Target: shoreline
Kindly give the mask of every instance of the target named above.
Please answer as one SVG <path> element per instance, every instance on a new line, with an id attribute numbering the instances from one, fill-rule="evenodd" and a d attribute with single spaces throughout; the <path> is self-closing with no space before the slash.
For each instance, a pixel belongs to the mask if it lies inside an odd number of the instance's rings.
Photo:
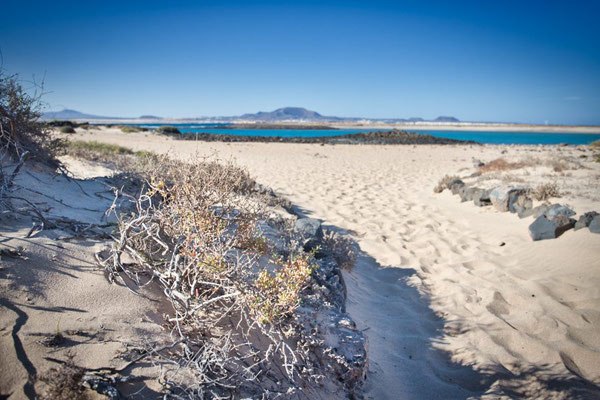
<path id="1" fill-rule="evenodd" d="M 584 134 L 600 134 L 600 126 L 580 125 L 546 125 L 499 123 L 472 123 L 468 122 L 448 123 L 400 123 L 330 122 L 314 123 L 306 121 L 288 122 L 259 123 L 251 121 L 226 121 L 191 119 L 90 119 L 74 119 L 70 121 L 78 123 L 87 123 L 98 125 L 143 124 L 157 124 L 161 125 L 182 124 L 230 123 L 239 127 L 233 127 L 228 129 L 266 129 L 262 126 L 276 126 L 280 129 L 321 129 L 325 130 L 338 129 L 386 129 L 409 130 L 456 131 L 505 132 L 543 133 Z"/>

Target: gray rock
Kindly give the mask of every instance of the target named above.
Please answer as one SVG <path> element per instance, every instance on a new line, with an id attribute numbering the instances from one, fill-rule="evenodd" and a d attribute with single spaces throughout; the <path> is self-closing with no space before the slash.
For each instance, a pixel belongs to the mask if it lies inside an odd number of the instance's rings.
<path id="1" fill-rule="evenodd" d="M 545 203 L 533 208 L 533 217 L 536 218 L 545 214 L 546 212 L 550 207 L 551 206 Z"/>
<path id="2" fill-rule="evenodd" d="M 535 241 L 539 240 L 552 239 L 557 237 L 567 230 L 573 227 L 575 222 L 574 220 L 566 216 L 557 216 L 550 219 L 543 215 L 541 215 L 535 219 L 535 220 L 529 227 L 529 231 L 531 238 Z"/>
<path id="3" fill-rule="evenodd" d="M 323 237 L 323 233 L 320 221 L 316 219 L 310 218 L 299 218 L 295 223 L 294 230 L 299 233 L 302 239 L 302 244 L 304 251 L 309 252 L 316 248 L 319 245 L 320 241 Z"/>
<path id="4" fill-rule="evenodd" d="M 533 215 L 534 211 L 533 208 L 527 208 L 519 206 L 516 206 L 516 211 L 520 219 L 525 218 Z"/>
<path id="5" fill-rule="evenodd" d="M 490 199 L 495 208 L 499 211 L 505 212 L 509 210 L 509 202 L 512 196 L 514 196 L 522 194 L 526 194 L 529 190 L 528 188 L 515 187 L 505 186 L 501 186 L 493 189 L 490 193 Z"/>
<path id="6" fill-rule="evenodd" d="M 589 225 L 589 229 L 591 232 L 600 234 L 600 215 L 596 215 L 592 220 Z"/>
<path id="7" fill-rule="evenodd" d="M 452 191 L 453 194 L 458 194 L 459 192 L 465 185 L 463 181 L 459 179 L 456 179 L 454 180 L 448 184 L 448 188 Z"/>
<path id="8" fill-rule="evenodd" d="M 479 190 L 478 188 L 468 187 L 469 186 L 465 186 L 460 190 L 459 194 L 461 198 L 461 202 L 464 202 L 473 200 L 473 197 L 477 190 Z"/>
<path id="9" fill-rule="evenodd" d="M 320 221 L 316 219 L 312 218 L 299 218 L 295 223 L 295 231 L 301 234 L 305 238 L 317 238 L 319 239 L 323 237 L 323 233 Z"/>
<path id="10" fill-rule="evenodd" d="M 481 160 L 477 159 L 473 159 L 473 165 L 476 169 L 477 168 L 481 167 L 485 165 Z"/>
<path id="11" fill-rule="evenodd" d="M 580 216 L 579 220 L 575 223 L 574 229 L 577 230 L 587 227 L 588 227 L 594 218 L 595 217 L 599 215 L 597 212 L 593 211 L 589 212 L 587 212 Z"/>
<path id="12" fill-rule="evenodd" d="M 490 191 L 489 190 L 481 189 L 476 189 L 473 194 L 473 201 L 476 206 L 481 207 L 487 206 L 491 205 L 490 195 Z"/>
<path id="13" fill-rule="evenodd" d="M 510 193 L 509 194 L 508 208 L 511 213 L 518 213 L 522 214 L 527 210 L 533 209 L 533 202 L 531 198 L 524 192 L 515 191 Z"/>
<path id="14" fill-rule="evenodd" d="M 561 216 L 566 216 L 568 217 L 573 216 L 576 214 L 574 211 L 567 207 L 559 204 L 553 204 L 545 213 L 546 216 L 550 218 L 550 217 Z"/>

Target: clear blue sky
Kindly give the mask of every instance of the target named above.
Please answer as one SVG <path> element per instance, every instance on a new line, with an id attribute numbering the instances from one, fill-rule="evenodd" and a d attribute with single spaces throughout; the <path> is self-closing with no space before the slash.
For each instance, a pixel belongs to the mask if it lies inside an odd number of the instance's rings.
<path id="1" fill-rule="evenodd" d="M 73 108 L 84 112 L 114 116 L 137 116 L 143 114 L 184 117 L 239 114 L 288 106 L 303 106 L 326 115 L 380 117 L 398 117 L 451 115 L 463 120 L 600 124 L 600 1 L 413 1 L 397 2 L 363 1 L 238 2 L 128 1 L 1 1 L 0 45 L 5 70 L 27 79 L 44 77 L 48 93 L 45 98 L 51 109 Z"/>

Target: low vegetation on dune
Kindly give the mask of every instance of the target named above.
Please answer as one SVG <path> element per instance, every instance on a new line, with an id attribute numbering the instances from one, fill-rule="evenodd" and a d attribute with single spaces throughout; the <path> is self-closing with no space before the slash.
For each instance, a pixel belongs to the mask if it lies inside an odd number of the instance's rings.
<path id="1" fill-rule="evenodd" d="M 127 125 L 122 125 L 124 126 L 119 126 L 119 128 L 123 133 L 127 133 L 144 132 L 148 131 L 148 129 L 143 127 Z"/>

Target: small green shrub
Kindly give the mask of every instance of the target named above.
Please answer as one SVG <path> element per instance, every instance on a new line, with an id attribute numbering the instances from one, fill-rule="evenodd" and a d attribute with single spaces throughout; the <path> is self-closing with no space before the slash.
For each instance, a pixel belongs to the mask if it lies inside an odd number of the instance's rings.
<path id="1" fill-rule="evenodd" d="M 76 133 L 75 129 L 71 126 L 63 126 L 59 128 L 59 132 L 61 133 L 70 134 Z"/>
<path id="2" fill-rule="evenodd" d="M 134 151 L 126 147 L 121 146 L 107 143 L 103 143 L 95 141 L 70 141 L 68 147 L 70 151 L 79 151 L 83 150 L 103 154 L 127 154 L 131 155 L 134 154 Z"/>
<path id="3" fill-rule="evenodd" d="M 181 134 L 181 133 L 178 128 L 171 126 L 162 126 L 157 129 L 157 130 L 159 133 L 168 134 Z"/>
<path id="4" fill-rule="evenodd" d="M 131 133 L 142 132 L 149 131 L 147 130 L 149 129 L 136 126 L 121 126 L 119 127 L 123 133 Z"/>

